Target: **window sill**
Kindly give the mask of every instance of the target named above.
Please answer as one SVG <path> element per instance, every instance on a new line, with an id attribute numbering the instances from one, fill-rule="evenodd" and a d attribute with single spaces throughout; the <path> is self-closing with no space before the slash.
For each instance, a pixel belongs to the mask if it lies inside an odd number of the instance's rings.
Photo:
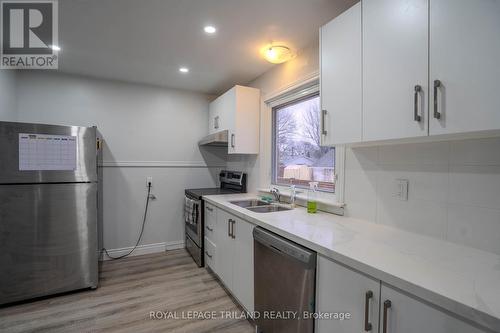
<path id="1" fill-rule="evenodd" d="M 318 210 L 339 215 L 344 215 L 344 208 L 345 204 L 337 202 L 336 197 L 334 193 L 329 193 L 319 192 L 317 200 L 318 206 Z M 268 196 L 271 192 L 271 188 L 278 188 L 280 192 L 282 199 L 285 199 L 288 203 L 290 200 L 291 192 L 288 187 L 273 185 L 269 188 L 262 188 L 258 189 L 258 192 L 267 194 Z M 307 189 L 298 189 L 296 190 L 301 193 L 296 193 L 296 204 L 300 206 L 307 207 Z"/>

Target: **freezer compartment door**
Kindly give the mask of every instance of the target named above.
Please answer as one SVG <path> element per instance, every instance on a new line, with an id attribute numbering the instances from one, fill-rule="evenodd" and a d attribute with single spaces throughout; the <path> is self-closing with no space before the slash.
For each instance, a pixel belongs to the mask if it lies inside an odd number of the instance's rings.
<path id="1" fill-rule="evenodd" d="M 75 182 L 90 182 L 97 181 L 97 135 L 95 127 L 64 126 L 6 122 L 0 122 L 0 184 Z"/>
<path id="2" fill-rule="evenodd" d="M 36 297 L 90 287 L 97 287 L 98 279 L 97 218 L 97 183 L 81 183 L 77 184 L 4 185 L 0 186 L 0 304 L 4 304 Z"/>

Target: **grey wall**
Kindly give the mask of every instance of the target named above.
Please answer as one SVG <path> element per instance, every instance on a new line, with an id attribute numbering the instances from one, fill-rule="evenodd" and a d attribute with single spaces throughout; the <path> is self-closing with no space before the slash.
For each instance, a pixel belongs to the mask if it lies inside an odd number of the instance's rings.
<path id="1" fill-rule="evenodd" d="M 182 246 L 184 231 L 182 211 L 184 189 L 190 187 L 216 186 L 217 167 L 226 163 L 209 151 L 200 152 L 197 141 L 208 132 L 208 99 L 205 95 L 156 87 L 101 80 L 39 71 L 40 72 L 21 72 L 18 77 L 18 112 L 20 121 L 88 126 L 97 125 L 104 140 L 104 213 L 104 246 L 109 249 L 117 249 L 133 246 L 138 235 L 145 202 L 147 176 L 153 176 L 153 192 L 158 198 L 150 204 L 150 210 L 142 242 L 157 250 L 166 244 L 170 247 Z"/>
<path id="2" fill-rule="evenodd" d="M 0 121 L 14 121 L 17 119 L 16 108 L 16 71 L 10 70 L 0 70 Z"/>

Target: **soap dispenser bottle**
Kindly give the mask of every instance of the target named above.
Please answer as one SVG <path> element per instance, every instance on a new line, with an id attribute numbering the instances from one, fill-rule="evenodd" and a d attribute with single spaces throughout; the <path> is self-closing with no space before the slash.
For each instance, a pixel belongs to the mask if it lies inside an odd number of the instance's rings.
<path id="1" fill-rule="evenodd" d="M 307 197 L 307 212 L 310 213 L 316 213 L 317 211 L 317 194 L 318 182 L 310 182 L 309 185 L 310 186 Z"/>

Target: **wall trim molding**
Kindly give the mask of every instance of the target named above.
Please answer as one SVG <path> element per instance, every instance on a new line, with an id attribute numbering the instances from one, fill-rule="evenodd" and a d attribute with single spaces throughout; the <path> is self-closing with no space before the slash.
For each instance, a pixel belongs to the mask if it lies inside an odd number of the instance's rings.
<path id="1" fill-rule="evenodd" d="M 303 76 L 300 78 L 273 91 L 266 94 L 263 98 L 264 103 L 268 104 L 271 100 L 275 99 L 280 96 L 285 95 L 294 90 L 302 88 L 300 87 L 305 87 L 309 85 L 318 84 L 319 86 L 319 71 L 317 70 L 315 71 Z"/>
<path id="2" fill-rule="evenodd" d="M 150 244 L 140 245 L 130 254 L 130 257 L 135 256 L 147 254 L 158 253 L 167 251 L 172 250 L 181 249 L 185 247 L 185 241 L 181 240 L 180 241 L 176 241 L 157 243 Z M 132 250 L 133 246 L 129 247 L 112 249 L 107 250 L 109 254 L 116 257 L 127 253 Z M 102 253 L 99 259 L 100 261 L 104 261 L 111 260 L 105 253 Z"/>
<path id="3" fill-rule="evenodd" d="M 158 168 L 218 168 L 225 167 L 225 165 L 208 165 L 203 161 L 102 161 L 99 166 L 104 167 L 135 167 Z"/>

